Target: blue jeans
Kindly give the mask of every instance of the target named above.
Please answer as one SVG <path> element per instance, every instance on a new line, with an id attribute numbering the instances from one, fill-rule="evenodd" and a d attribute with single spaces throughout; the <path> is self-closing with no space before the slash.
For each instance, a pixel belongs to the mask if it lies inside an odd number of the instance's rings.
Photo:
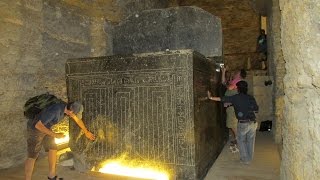
<path id="1" fill-rule="evenodd" d="M 237 141 L 240 154 L 240 160 L 244 162 L 248 162 L 252 161 L 254 153 L 255 138 L 256 136 L 257 123 L 252 121 L 250 122 L 242 123 L 238 123 L 237 130 Z"/>

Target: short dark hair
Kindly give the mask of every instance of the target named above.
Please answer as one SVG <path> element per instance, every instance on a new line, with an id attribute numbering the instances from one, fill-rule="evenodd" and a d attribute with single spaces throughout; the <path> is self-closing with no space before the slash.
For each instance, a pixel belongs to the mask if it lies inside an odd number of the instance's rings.
<path id="1" fill-rule="evenodd" d="M 247 74 L 246 70 L 245 69 L 241 69 L 240 72 L 241 79 L 242 77 L 243 79 L 246 78 Z"/>
<path id="2" fill-rule="evenodd" d="M 247 94 L 248 89 L 248 85 L 246 81 L 238 81 L 240 82 L 236 83 L 237 88 L 239 93 L 246 94 Z"/>
<path id="3" fill-rule="evenodd" d="M 67 103 L 67 110 L 71 111 L 75 114 L 76 114 L 80 111 L 81 107 L 81 103 L 77 101 L 73 102 L 71 102 Z"/>

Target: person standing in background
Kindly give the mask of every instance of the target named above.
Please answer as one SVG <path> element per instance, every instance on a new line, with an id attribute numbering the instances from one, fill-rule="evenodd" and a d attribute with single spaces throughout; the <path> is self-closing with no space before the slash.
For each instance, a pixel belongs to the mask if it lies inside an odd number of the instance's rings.
<path id="1" fill-rule="evenodd" d="M 237 146 L 237 140 L 236 136 L 237 132 L 237 123 L 238 121 L 235 115 L 233 104 L 227 102 L 223 104 L 226 109 L 226 126 L 229 128 L 232 138 L 231 142 L 230 140 L 230 145 L 232 149 L 232 152 L 237 151 L 236 144 Z M 227 88 L 225 93 L 224 96 L 232 96 L 239 93 L 238 92 L 237 90 L 236 83 L 246 78 L 246 72 L 243 68 L 239 71 L 238 71 L 233 75 L 231 80 L 227 82 L 226 79 L 226 75 L 227 67 L 225 68 L 221 68 L 222 74 L 222 84 L 226 86 Z"/>
<path id="2" fill-rule="evenodd" d="M 256 133 L 257 126 L 255 113 L 258 113 L 259 108 L 254 97 L 247 94 L 248 86 L 247 82 L 243 81 L 240 81 L 236 84 L 238 93 L 232 96 L 212 97 L 210 91 L 208 91 L 208 99 L 215 101 L 220 101 L 224 103 L 232 103 L 235 111 L 235 115 L 238 119 L 237 132 L 237 136 L 238 144 L 240 155 L 240 163 L 244 164 L 249 165 L 253 159 L 254 153 L 254 149 Z"/>
<path id="3" fill-rule="evenodd" d="M 265 31 L 266 30 L 262 29 L 260 30 L 260 34 L 257 39 L 257 45 L 256 50 L 259 54 L 259 59 L 261 62 L 261 67 L 263 70 L 267 69 L 266 63 L 267 59 L 267 34 L 266 36 Z"/>

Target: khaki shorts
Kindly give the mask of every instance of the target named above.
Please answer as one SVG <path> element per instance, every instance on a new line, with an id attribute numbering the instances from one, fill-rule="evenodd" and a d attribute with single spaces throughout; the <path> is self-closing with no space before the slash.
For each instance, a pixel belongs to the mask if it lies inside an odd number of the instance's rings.
<path id="1" fill-rule="evenodd" d="M 235 115 L 235 112 L 233 106 L 229 107 L 226 110 L 226 126 L 229 128 L 236 129 L 237 127 L 238 121 Z"/>
<path id="2" fill-rule="evenodd" d="M 261 53 L 260 51 L 259 56 L 260 61 L 267 61 L 267 57 L 266 53 L 262 52 Z"/>
<path id="3" fill-rule="evenodd" d="M 51 150 L 57 150 L 57 145 L 55 144 L 54 137 L 47 135 L 43 133 L 36 129 L 34 130 L 30 128 L 28 128 L 27 131 L 27 138 L 28 154 L 28 158 L 32 158 L 35 159 L 37 158 L 42 147 L 43 145 L 46 151 Z"/>

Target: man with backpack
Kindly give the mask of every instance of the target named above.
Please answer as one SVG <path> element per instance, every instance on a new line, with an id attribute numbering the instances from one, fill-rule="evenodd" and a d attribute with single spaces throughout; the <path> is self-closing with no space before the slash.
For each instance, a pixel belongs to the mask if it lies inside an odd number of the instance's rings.
<path id="1" fill-rule="evenodd" d="M 220 101 L 226 103 L 232 103 L 235 111 L 236 118 L 238 119 L 237 132 L 237 141 L 239 149 L 240 155 L 240 162 L 247 165 L 252 161 L 254 152 L 254 148 L 255 140 L 257 125 L 255 118 L 255 114 L 259 109 L 259 108 L 254 97 L 247 94 L 248 88 L 248 84 L 244 81 L 240 81 L 236 84 L 238 93 L 232 96 L 216 97 L 212 97 L 210 92 L 208 90 L 208 99 L 215 101 Z"/>
<path id="2" fill-rule="evenodd" d="M 56 124 L 63 119 L 66 115 L 76 122 L 76 123 L 83 131 L 86 137 L 91 140 L 95 140 L 95 136 L 88 130 L 81 119 L 82 118 L 78 118 L 76 114 L 82 113 L 83 106 L 78 102 L 67 103 L 63 102 L 52 104 L 45 108 L 32 119 L 29 119 L 27 125 L 27 137 L 28 153 L 28 157 L 25 163 L 25 180 L 31 180 L 35 162 L 43 145 L 48 152 L 48 159 L 49 167 L 48 180 L 57 180 L 56 169 L 57 150 L 57 146 L 54 141 L 54 138 L 63 138 L 65 134 L 61 133 L 56 133 L 51 130 L 51 127 Z"/>

